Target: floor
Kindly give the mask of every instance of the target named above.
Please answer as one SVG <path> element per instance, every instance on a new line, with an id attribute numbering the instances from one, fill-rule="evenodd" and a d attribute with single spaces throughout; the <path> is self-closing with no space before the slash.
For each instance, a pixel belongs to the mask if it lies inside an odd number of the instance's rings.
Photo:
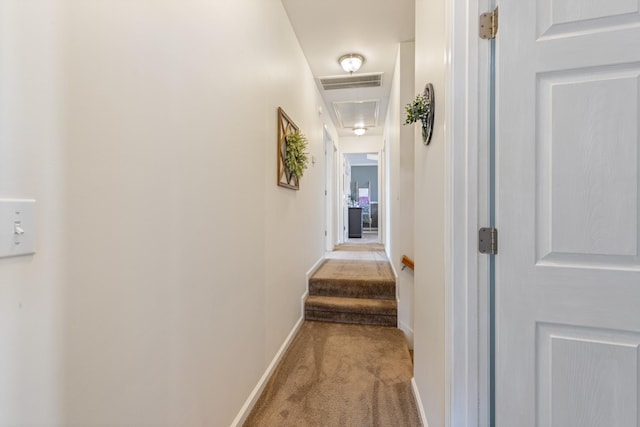
<path id="1" fill-rule="evenodd" d="M 333 252 L 329 252 L 324 256 L 329 259 L 361 260 L 366 261 L 387 261 L 388 259 L 384 250 L 384 246 L 378 243 L 378 231 L 370 232 L 365 231 L 362 238 L 347 239 L 343 245 L 338 245 Z"/>
<path id="2" fill-rule="evenodd" d="M 413 361 L 403 333 L 396 327 L 305 321 L 266 386 L 244 426 L 276 427 L 337 426 L 399 426 L 413 427 L 421 425 L 411 385 L 413 373 Z M 366 264 L 370 261 L 388 261 L 383 246 L 377 243 L 377 232 L 362 239 L 351 239 L 328 254 L 327 258 L 361 261 Z M 354 272 L 367 277 L 371 272 L 356 262 Z"/>
<path id="3" fill-rule="evenodd" d="M 378 243 L 378 230 L 372 230 L 374 231 L 363 230 L 362 237 L 360 238 L 347 238 L 345 244 L 365 244 Z"/>
<path id="4" fill-rule="evenodd" d="M 421 425 L 411 383 L 413 372 L 411 359 L 403 333 L 398 328 L 377 326 L 305 321 L 296 337 L 284 356 L 244 425 L 250 427 L 417 427 Z"/>

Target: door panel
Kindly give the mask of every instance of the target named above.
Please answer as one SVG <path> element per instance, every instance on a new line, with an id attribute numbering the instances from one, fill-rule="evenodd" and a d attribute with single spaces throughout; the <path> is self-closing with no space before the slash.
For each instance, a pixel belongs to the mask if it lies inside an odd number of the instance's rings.
<path id="1" fill-rule="evenodd" d="M 497 40 L 496 181 L 496 222 L 500 237 L 496 266 L 496 423 L 497 427 L 639 427 L 640 377 L 640 4 L 639 0 L 540 0 L 528 2 L 507 1 L 500 4 L 500 26 Z"/>
<path id="2" fill-rule="evenodd" d="M 538 425 L 546 425 L 554 427 L 579 426 L 637 426 L 638 378 L 638 365 L 640 334 L 601 329 L 575 327 L 563 325 L 539 323 L 537 328 L 538 352 L 537 384 L 540 407 L 540 419 Z M 590 390 L 590 392 L 576 392 L 576 390 Z M 562 404 L 554 404 L 551 399 Z"/>
<path id="3" fill-rule="evenodd" d="M 640 7 L 637 0 L 611 0 L 607 1 L 597 0 L 565 0 L 561 1 L 549 0 L 538 0 L 537 5 L 537 37 L 550 37 L 556 35 L 565 35 L 581 31 L 600 30 L 627 24 L 636 24 L 640 22 Z"/>
<path id="4" fill-rule="evenodd" d="M 536 96 L 538 122 L 536 146 L 537 206 L 539 261 L 586 265 L 599 262 L 605 264 L 638 266 L 638 205 L 637 200 L 638 188 L 638 99 L 640 67 L 615 67 L 608 69 L 594 69 L 539 75 Z"/>

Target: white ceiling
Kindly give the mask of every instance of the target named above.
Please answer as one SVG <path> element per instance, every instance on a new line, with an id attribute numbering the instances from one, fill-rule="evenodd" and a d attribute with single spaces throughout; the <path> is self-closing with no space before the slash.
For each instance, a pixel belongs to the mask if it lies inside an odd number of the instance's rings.
<path id="1" fill-rule="evenodd" d="M 377 153 L 348 153 L 343 155 L 349 162 L 350 166 L 377 166 L 378 164 Z"/>
<path id="2" fill-rule="evenodd" d="M 414 39 L 414 0 L 281 0 L 284 6 L 315 78 L 340 75 L 347 76 L 336 60 L 345 53 L 359 53 L 365 56 L 365 62 L 360 70 L 354 74 L 383 72 L 382 87 L 369 88 L 343 89 L 324 91 L 320 84 L 318 87 L 326 103 L 329 114 L 340 136 L 353 136 L 352 130 L 341 128 L 334 111 L 333 102 L 360 101 L 379 101 L 377 127 L 368 128 L 368 135 L 382 135 L 393 73 L 398 50 L 398 43 Z M 368 121 L 370 117 L 363 112 L 363 118 Z"/>

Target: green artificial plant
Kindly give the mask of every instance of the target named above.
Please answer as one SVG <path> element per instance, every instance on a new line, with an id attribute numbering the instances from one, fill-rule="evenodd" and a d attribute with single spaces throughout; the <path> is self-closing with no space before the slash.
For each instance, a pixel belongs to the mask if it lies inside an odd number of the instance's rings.
<path id="1" fill-rule="evenodd" d="M 296 131 L 286 136 L 285 165 L 291 177 L 297 180 L 301 178 L 308 165 L 308 154 L 306 150 L 308 145 L 308 142 L 305 136 L 300 131 Z"/>
<path id="2" fill-rule="evenodd" d="M 418 121 L 426 122 L 426 119 L 429 112 L 429 105 L 425 96 L 421 94 L 418 94 L 412 103 L 408 104 L 405 108 L 406 114 L 406 119 L 405 124 L 412 124 Z"/>
<path id="3" fill-rule="evenodd" d="M 406 105 L 405 109 L 406 113 L 406 119 L 404 124 L 406 125 L 415 123 L 419 121 L 421 122 L 423 140 L 426 142 L 430 139 L 429 130 L 432 123 L 428 120 L 433 117 L 433 111 L 431 111 L 432 106 L 426 96 L 422 94 L 418 94 L 412 103 Z"/>

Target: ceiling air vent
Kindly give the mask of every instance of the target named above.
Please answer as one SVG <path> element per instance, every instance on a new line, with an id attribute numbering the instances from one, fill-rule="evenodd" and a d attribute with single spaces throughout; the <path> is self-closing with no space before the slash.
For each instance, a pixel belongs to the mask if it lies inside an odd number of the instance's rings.
<path id="1" fill-rule="evenodd" d="M 324 90 L 359 88 L 372 87 L 380 87 L 382 84 L 382 77 L 383 73 L 375 73 L 371 74 L 361 74 L 346 76 L 338 76 L 324 77 L 320 78 L 320 81 Z"/>
<path id="2" fill-rule="evenodd" d="M 376 127 L 378 122 L 379 100 L 369 100 L 365 101 L 347 101 L 333 102 L 333 106 L 341 128 L 351 129 L 355 127 L 364 127 L 369 128 Z"/>

